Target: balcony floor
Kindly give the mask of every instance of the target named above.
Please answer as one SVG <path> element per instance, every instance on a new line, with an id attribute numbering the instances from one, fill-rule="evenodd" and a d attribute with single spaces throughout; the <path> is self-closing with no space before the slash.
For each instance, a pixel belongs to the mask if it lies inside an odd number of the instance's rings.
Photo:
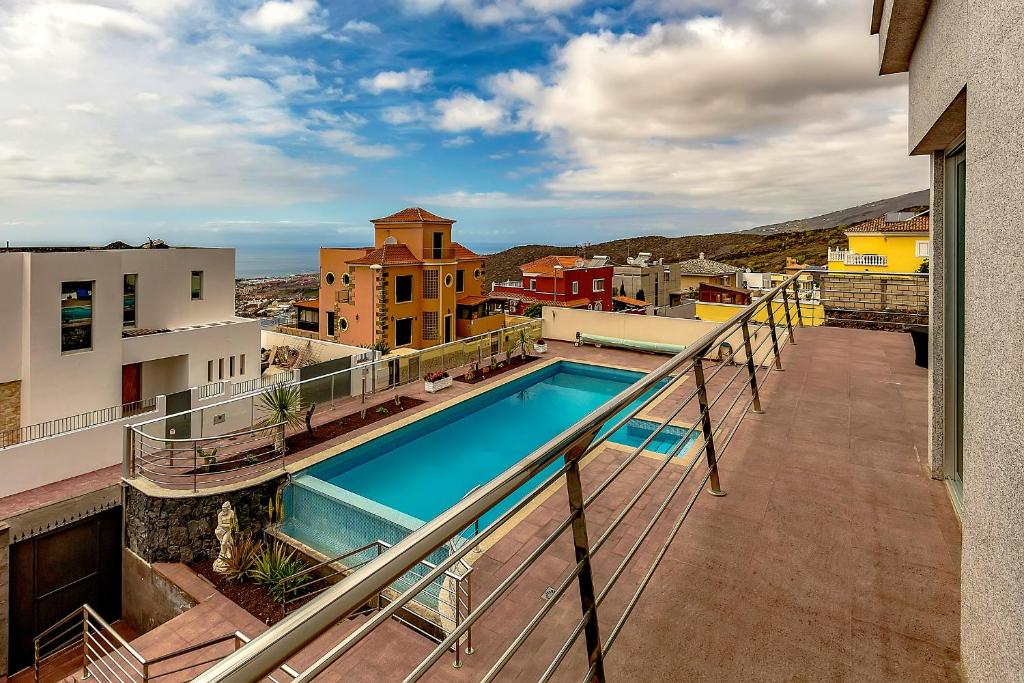
<path id="1" fill-rule="evenodd" d="M 773 373 L 761 391 L 766 414 L 749 415 L 720 461 L 724 499 L 702 494 L 607 658 L 608 680 L 784 680 L 959 680 L 960 529 L 942 482 L 927 477 L 927 371 L 914 366 L 912 343 L 906 334 L 832 328 L 808 328 L 797 331 L 798 345 L 784 349 L 785 373 Z M 427 680 L 478 680 L 543 603 L 542 592 L 560 581 L 573 563 L 571 543 L 564 535 L 474 627 L 475 653 L 456 671 L 448 653 L 430 671 Z M 317 680 L 400 680 L 434 645 L 396 622 L 387 622 Z M 567 512 L 564 491 L 558 490 L 475 560 L 474 596 L 478 602 L 527 555 Z M 497 680 L 537 680 L 579 615 L 579 603 L 572 587 Z M 594 560 L 597 586 L 602 587 L 661 501 L 680 469 L 670 466 Z M 685 487 L 600 610 L 600 624 L 605 638 L 688 496 Z M 592 543 L 656 465 L 652 458 L 638 458 L 587 512 Z M 664 359 L 654 356 L 552 343 L 552 354 L 650 369 Z M 603 447 L 583 469 L 584 488 L 592 490 L 623 458 L 623 451 Z M 290 662 L 301 669 L 361 620 L 342 622 Z M 579 642 L 554 679 L 576 681 L 586 667 Z M 222 630 L 222 624 L 196 624 L 204 638 Z M 227 621 L 233 604 L 217 610 L 217 619 Z M 671 408 L 667 400 L 655 413 Z"/>

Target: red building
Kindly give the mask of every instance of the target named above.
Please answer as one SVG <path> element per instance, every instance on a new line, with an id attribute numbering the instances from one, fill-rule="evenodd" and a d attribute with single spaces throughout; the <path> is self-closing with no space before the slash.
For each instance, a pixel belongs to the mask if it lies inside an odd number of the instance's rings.
<path id="1" fill-rule="evenodd" d="M 550 306 L 612 311 L 612 280 L 614 270 L 605 256 L 588 259 L 571 256 L 547 256 L 521 266 L 521 281 L 509 281 L 492 284 L 491 298 L 505 300 L 506 310 L 512 313 L 521 314 L 534 303 Z"/>

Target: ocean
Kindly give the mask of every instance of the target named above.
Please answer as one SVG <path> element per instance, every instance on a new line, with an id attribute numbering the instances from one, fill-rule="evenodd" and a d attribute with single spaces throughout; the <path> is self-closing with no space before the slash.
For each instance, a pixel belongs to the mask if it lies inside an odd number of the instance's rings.
<path id="1" fill-rule="evenodd" d="M 236 252 L 236 278 L 248 278 L 270 276 L 280 276 L 319 271 L 319 244 L 244 245 L 234 245 Z M 467 247 L 483 254 L 494 253 L 515 246 L 511 244 L 486 243 L 467 243 Z"/>

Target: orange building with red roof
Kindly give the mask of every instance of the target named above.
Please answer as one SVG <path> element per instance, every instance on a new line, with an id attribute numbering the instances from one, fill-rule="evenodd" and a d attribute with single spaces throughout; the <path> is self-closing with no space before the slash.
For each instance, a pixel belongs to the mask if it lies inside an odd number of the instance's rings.
<path id="1" fill-rule="evenodd" d="M 393 349 L 406 347 L 420 349 L 504 327 L 504 316 L 483 292 L 485 258 L 452 240 L 453 221 L 414 206 L 370 222 L 374 225 L 374 246 L 354 248 L 322 247 L 320 251 L 320 296 L 315 303 L 317 314 L 315 322 L 310 320 L 309 303 L 297 308 L 308 329 L 315 326 L 320 338 L 352 345 L 371 346 L 381 343 Z"/>
<path id="2" fill-rule="evenodd" d="M 492 285 L 491 297 L 505 301 L 507 311 L 521 314 L 533 304 L 573 308 L 587 308 L 595 310 L 612 311 L 612 281 L 614 269 L 605 256 L 589 259 L 573 256 L 549 255 L 520 266 L 521 281 L 509 281 Z"/>

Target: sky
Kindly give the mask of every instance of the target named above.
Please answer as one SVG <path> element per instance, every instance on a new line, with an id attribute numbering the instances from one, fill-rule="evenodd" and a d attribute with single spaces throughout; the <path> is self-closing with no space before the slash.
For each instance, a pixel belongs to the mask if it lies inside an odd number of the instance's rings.
<path id="1" fill-rule="evenodd" d="M 807 216 L 927 187 L 927 161 L 907 156 L 907 77 L 877 75 L 877 38 L 868 34 L 870 0 L 634 0 L 622 3 L 581 0 L 243 0 L 4 0 L 0 5 L 0 242 L 92 244 L 160 238 L 170 243 L 238 246 L 271 261 L 299 250 L 314 262 L 316 246 L 370 244 L 370 219 L 416 205 L 457 220 L 456 240 L 483 250 L 521 243 L 577 244 L 634 235 L 720 232 Z"/>

